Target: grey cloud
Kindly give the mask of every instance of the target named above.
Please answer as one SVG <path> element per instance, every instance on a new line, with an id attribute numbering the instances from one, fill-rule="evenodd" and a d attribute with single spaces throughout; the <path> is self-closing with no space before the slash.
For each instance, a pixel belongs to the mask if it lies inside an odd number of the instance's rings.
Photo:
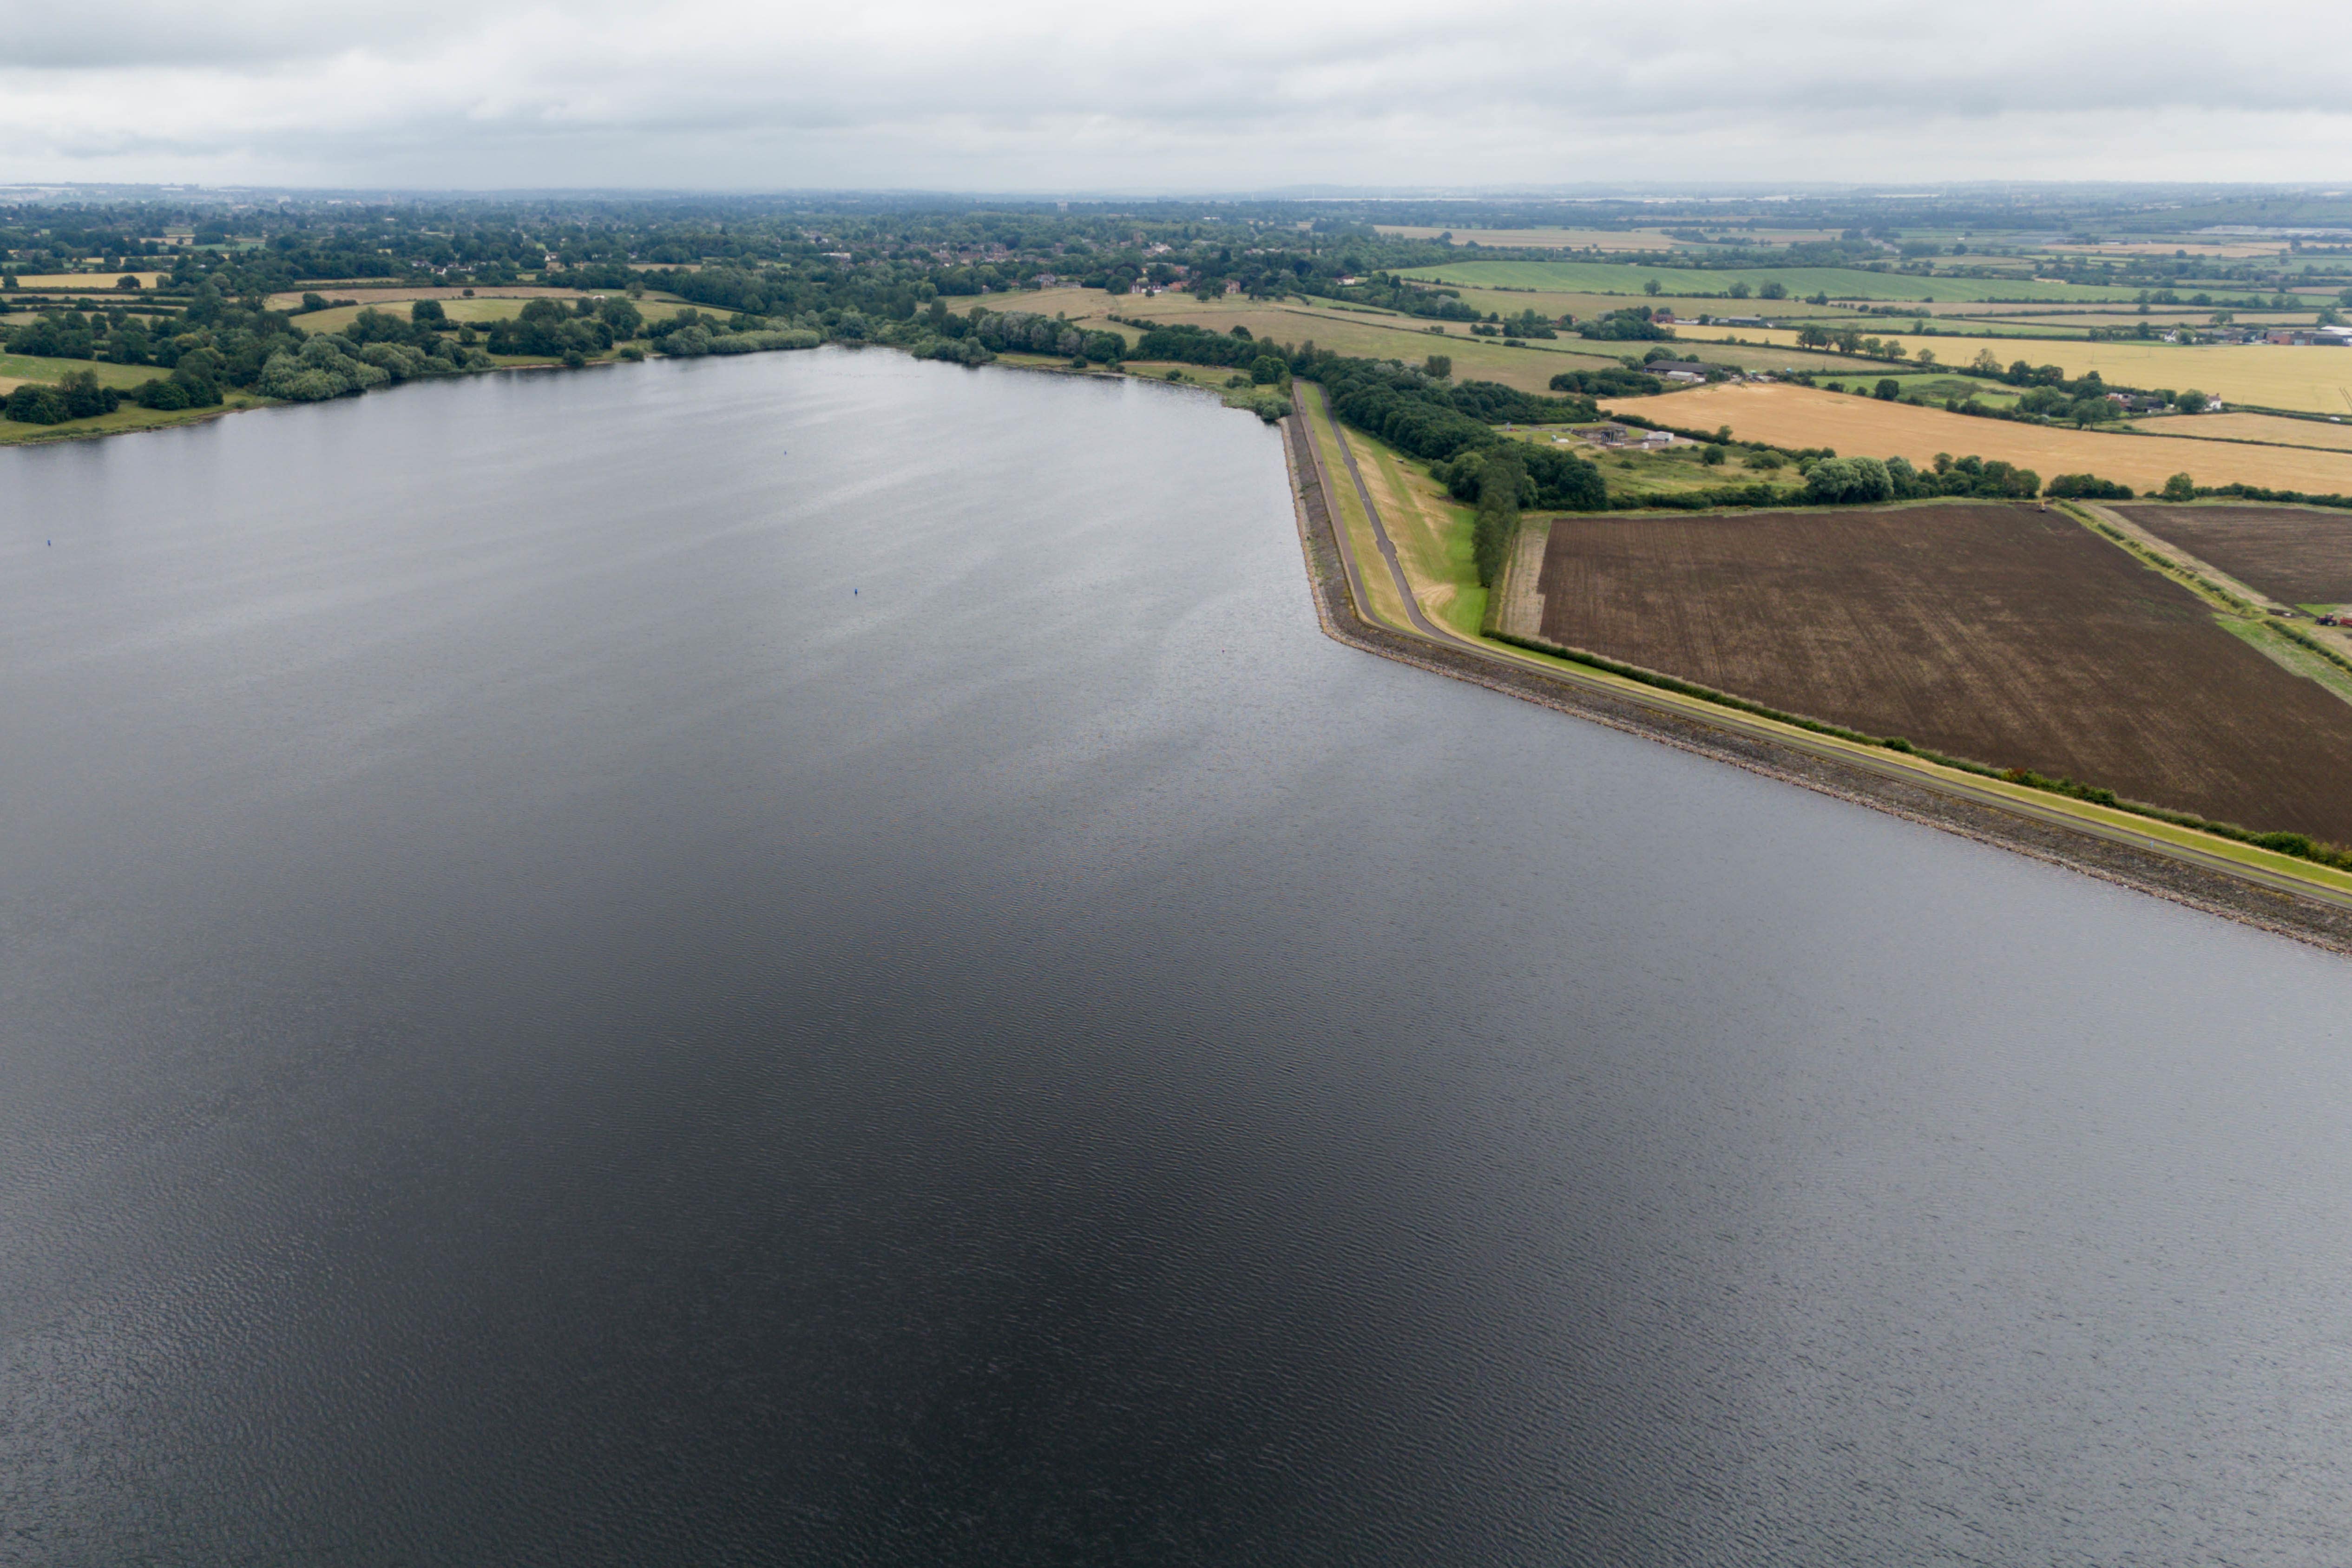
<path id="1" fill-rule="evenodd" d="M 1772 10 L 1685 0 L 1645 7 L 1496 4 L 1468 19 L 1390 0 L 1300 10 L 1213 0 L 1181 18 L 1090 7 L 1004 5 L 985 14 L 911 0 L 887 0 L 849 14 L 691 0 L 664 8 L 587 0 L 423 2 L 388 14 L 225 0 L 199 12 L 135 0 L 92 30 L 52 6 L 0 25 L 0 179 L 214 177 L 299 183 L 1025 185 L 1547 181 L 1597 158 L 1625 159 L 1655 178 L 1961 178 L 1973 173 L 2270 179 L 2351 172 L 2352 123 L 2336 66 L 2352 27 L 2334 10 L 2288 16 L 2296 48 L 2214 27 L 2211 13 L 2170 4 L 1943 7 L 1793 3 Z"/>

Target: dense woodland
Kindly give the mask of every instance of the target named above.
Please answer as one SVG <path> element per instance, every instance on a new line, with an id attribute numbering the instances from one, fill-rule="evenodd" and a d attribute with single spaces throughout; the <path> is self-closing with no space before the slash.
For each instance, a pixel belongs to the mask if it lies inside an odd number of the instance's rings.
<path id="1" fill-rule="evenodd" d="M 1594 233 L 1664 225 L 1699 247 L 1638 258 L 1671 267 L 1840 267 L 1973 277 L 2034 246 L 2221 225 L 2352 229 L 2352 197 L 2186 187 L 2171 190 L 2037 189 L 1894 203 L 1857 194 L 1741 204 L 1695 200 L 1684 214 L 1656 200 L 1432 202 L 1259 200 L 1009 204 L 992 208 L 917 199 L 825 196 L 626 198 L 173 199 L 0 207 L 0 269 L 37 274 L 89 263 L 110 271 L 163 270 L 182 287 L 213 276 L 230 295 L 285 290 L 310 280 L 513 284 L 558 269 L 610 288 L 628 267 L 691 267 L 723 272 L 707 303 L 730 310 L 777 304 L 774 285 L 870 280 L 860 307 L 887 312 L 897 287 L 919 281 L 950 298 L 1012 288 L 1042 277 L 1096 287 L 1143 282 L 1220 291 L 1229 280 L 1250 293 L 1302 292 L 1462 319 L 1475 315 L 1455 300 L 1402 286 L 1394 273 L 1477 254 L 1441 241 L 1385 238 L 1371 226 L 1570 227 Z M 2035 272 L 2177 293 L 2352 279 L 2352 245 L 2315 234 L 2279 257 L 2045 255 Z M 1772 245 L 1759 231 L 1836 230 L 1839 237 Z"/>

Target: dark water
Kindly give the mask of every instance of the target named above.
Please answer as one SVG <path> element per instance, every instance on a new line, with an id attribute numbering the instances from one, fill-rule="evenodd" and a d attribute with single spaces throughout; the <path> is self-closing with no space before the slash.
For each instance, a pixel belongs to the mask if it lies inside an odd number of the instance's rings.
<path id="1" fill-rule="evenodd" d="M 442 385 L 91 445 L 0 454 L 0 1562 L 42 1563 L 2310 1563 L 2342 1560 L 2352 1509 L 2352 967 L 2285 942 L 1350 652 L 1314 628 L 1274 434 L 1180 393 L 827 353 Z"/>

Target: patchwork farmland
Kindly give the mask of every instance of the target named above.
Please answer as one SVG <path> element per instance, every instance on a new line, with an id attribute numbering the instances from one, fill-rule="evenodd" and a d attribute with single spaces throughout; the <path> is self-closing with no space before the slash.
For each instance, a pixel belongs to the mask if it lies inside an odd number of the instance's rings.
<path id="1" fill-rule="evenodd" d="M 2352 704 L 2281 666 L 2220 626 L 2199 599 L 2063 515 L 2029 507 L 1951 502 L 1902 507 L 1703 515 L 1640 514 L 1560 517 L 1550 525 L 1538 586 L 1542 637 L 1804 715 L 1985 762 L 2072 777 L 2127 797 L 2267 831 L 2284 829 L 2352 841 Z"/>

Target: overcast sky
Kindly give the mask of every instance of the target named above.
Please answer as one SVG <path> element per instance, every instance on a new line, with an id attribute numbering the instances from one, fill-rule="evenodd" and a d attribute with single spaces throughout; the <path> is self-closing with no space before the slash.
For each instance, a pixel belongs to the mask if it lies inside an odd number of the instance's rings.
<path id="1" fill-rule="evenodd" d="M 364 9 L 313 0 L 110 0 L 101 7 L 0 0 L 0 182 L 87 180 L 457 187 L 914 188 L 1009 192 L 1250 190 L 1307 182 L 1360 186 L 1737 181 L 1932 182 L 1968 179 L 2352 180 L 2352 7 L 2293 2 L 2250 11 L 2161 0 L 1898 5 L 1808 0 L 1579 4 L 1093 0 L 1088 5 L 696 0 L 422 0 Z"/>

